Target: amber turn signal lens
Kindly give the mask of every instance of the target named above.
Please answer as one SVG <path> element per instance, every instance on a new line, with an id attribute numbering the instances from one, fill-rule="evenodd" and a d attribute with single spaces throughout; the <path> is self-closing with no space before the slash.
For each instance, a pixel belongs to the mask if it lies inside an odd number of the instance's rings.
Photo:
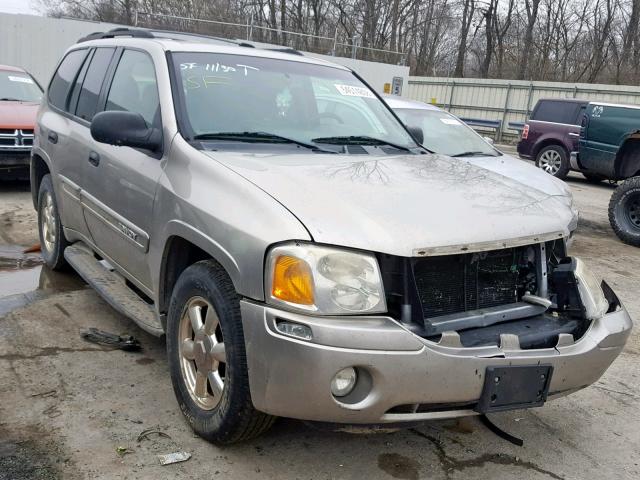
<path id="1" fill-rule="evenodd" d="M 281 255 L 276 259 L 273 272 L 272 291 L 273 297 L 287 302 L 304 305 L 314 305 L 313 277 L 309 265 L 303 260 L 291 256 Z"/>

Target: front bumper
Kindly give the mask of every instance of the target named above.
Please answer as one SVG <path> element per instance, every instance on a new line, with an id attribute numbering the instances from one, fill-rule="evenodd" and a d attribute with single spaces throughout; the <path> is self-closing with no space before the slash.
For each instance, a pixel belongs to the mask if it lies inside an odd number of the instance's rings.
<path id="1" fill-rule="evenodd" d="M 474 407 L 481 395 L 486 367 L 495 366 L 544 364 L 554 366 L 549 392 L 549 399 L 560 397 L 594 383 L 606 370 L 623 349 L 632 327 L 632 321 L 623 306 L 592 323 L 586 333 L 575 343 L 548 349 L 530 350 L 489 347 L 465 348 L 442 346 L 416 336 L 389 317 L 321 318 L 287 312 L 249 301 L 241 301 L 241 307 L 252 399 L 257 410 L 279 416 L 332 423 L 375 424 L 426 420 L 476 414 Z M 331 394 L 330 383 L 336 372 L 351 365 L 367 372 L 366 394 L 352 403 L 340 403 Z M 278 333 L 275 328 L 276 319 L 292 321 L 310 326 L 313 332 L 313 341 L 298 340 Z M 409 405 L 416 405 L 412 413 L 396 413 Z"/>
<path id="2" fill-rule="evenodd" d="M 30 164 L 30 150 L 4 150 L 0 149 L 0 172 L 10 170 L 14 170 L 28 168 Z"/>

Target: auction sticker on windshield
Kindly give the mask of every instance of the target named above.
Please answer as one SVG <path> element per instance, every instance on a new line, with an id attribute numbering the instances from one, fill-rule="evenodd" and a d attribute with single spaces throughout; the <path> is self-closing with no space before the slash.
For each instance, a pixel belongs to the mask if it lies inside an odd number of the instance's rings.
<path id="1" fill-rule="evenodd" d="M 9 74 L 8 78 L 10 81 L 15 82 L 27 83 L 32 84 L 34 83 L 32 79 L 27 77 L 23 77 L 11 76 Z"/>
<path id="2" fill-rule="evenodd" d="M 335 84 L 334 85 L 341 95 L 348 96 L 362 97 L 371 98 L 375 98 L 374 94 L 367 88 L 363 87 L 347 85 Z"/>

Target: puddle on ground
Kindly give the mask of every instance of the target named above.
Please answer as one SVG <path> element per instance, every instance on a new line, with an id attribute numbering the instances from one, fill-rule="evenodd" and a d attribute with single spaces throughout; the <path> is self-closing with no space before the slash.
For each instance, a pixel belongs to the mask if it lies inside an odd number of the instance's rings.
<path id="1" fill-rule="evenodd" d="M 44 296 L 55 293 L 80 289 L 84 286 L 84 282 L 73 272 L 65 273 L 54 272 L 45 265 L 40 253 L 24 253 L 24 247 L 0 245 L 0 316 L 5 314 L 14 309 L 28 304 Z"/>

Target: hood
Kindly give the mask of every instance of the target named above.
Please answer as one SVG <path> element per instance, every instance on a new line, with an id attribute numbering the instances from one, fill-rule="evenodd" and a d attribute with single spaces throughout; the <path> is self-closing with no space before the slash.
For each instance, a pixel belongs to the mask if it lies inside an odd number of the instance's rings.
<path id="1" fill-rule="evenodd" d="M 37 111 L 39 107 L 39 103 L 34 102 L 0 101 L 0 128 L 27 129 L 33 129 L 36 122 Z"/>
<path id="2" fill-rule="evenodd" d="M 450 253 L 457 251 L 485 250 L 567 236 L 573 214 L 565 197 L 535 188 L 528 184 L 462 160 L 439 155 L 371 156 L 307 154 L 279 155 L 227 152 L 204 152 L 238 173 L 265 191 L 291 211 L 306 227 L 316 242 L 405 256 Z"/>
<path id="3" fill-rule="evenodd" d="M 562 181 L 550 175 L 534 165 L 533 164 L 503 153 L 500 157 L 488 156 L 470 157 L 466 159 L 472 164 L 484 168 L 526 184 L 534 188 L 551 195 L 565 195 L 569 200 L 573 197 L 570 188 Z"/>

